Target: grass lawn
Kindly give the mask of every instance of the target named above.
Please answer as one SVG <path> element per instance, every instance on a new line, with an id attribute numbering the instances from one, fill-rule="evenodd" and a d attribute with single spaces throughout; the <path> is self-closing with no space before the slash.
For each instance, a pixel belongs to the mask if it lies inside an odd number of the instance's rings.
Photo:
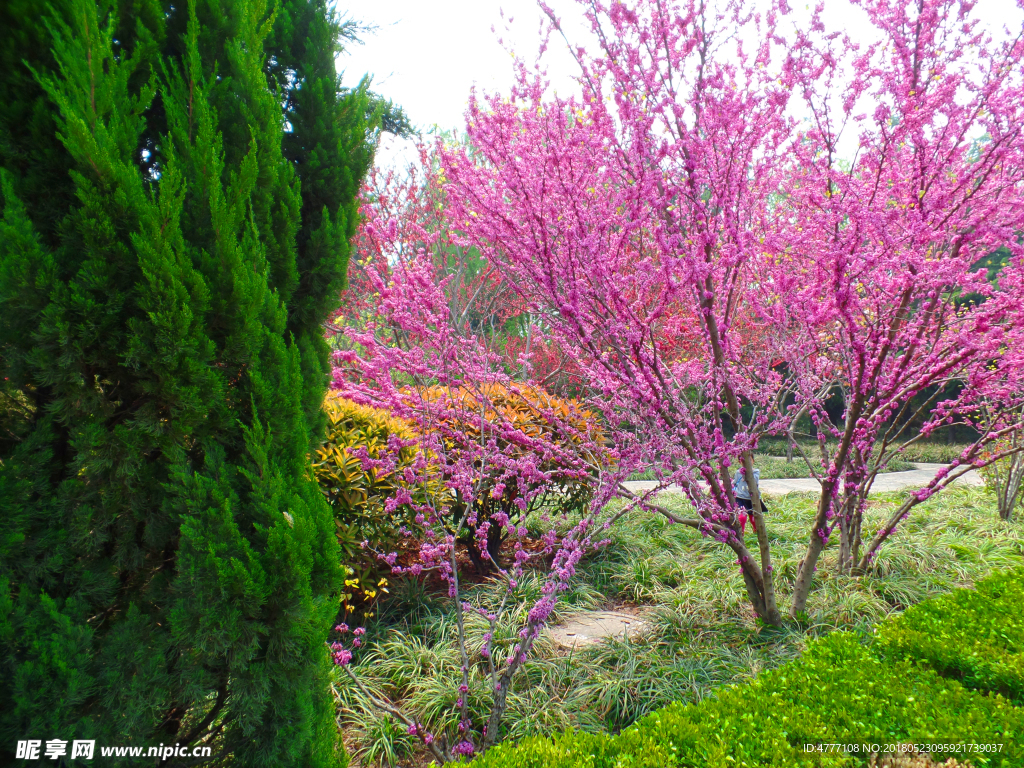
<path id="1" fill-rule="evenodd" d="M 953 487 L 918 507 L 899 533 L 883 549 L 872 574 L 858 579 L 829 576 L 835 554 L 832 547 L 824 553 L 809 607 L 811 625 L 777 630 L 759 627 L 752 616 L 731 551 L 687 528 L 641 513 L 625 518 L 610 533 L 611 544 L 585 560 L 569 594 L 562 599 L 554 620 L 588 609 L 639 606 L 651 629 L 637 638 L 603 643 L 569 653 L 543 639 L 513 691 L 505 721 L 506 739 L 572 727 L 590 731 L 616 731 L 669 702 L 699 700 L 721 685 L 741 680 L 798 655 L 807 638 L 842 628 L 868 632 L 873 623 L 920 600 L 969 584 L 990 571 L 1024 563 L 1024 523 L 1004 523 L 996 516 L 992 497 L 981 489 Z M 453 708 L 461 668 L 453 616 L 440 592 L 420 581 L 398 581 L 367 630 L 367 642 L 352 668 L 370 688 L 397 702 L 431 726 L 456 722 Z M 340 670 L 335 679 L 342 698 L 341 719 L 351 751 L 366 765 L 426 762 L 404 730 L 370 709 Z M 815 501 L 809 496 L 774 497 L 770 519 L 780 605 L 786 607 Z M 484 720 L 490 689 L 481 667 L 473 667 L 474 717 Z M 538 576 L 518 585 L 515 621 L 521 620 L 541 589 Z M 864 530 L 871 530 L 902 499 L 902 493 L 875 497 Z M 504 586 L 486 582 L 473 588 L 472 601 L 496 605 Z M 485 626 L 471 618 L 467 625 L 472 647 L 480 647 Z M 510 621 L 501 634 L 511 644 L 516 629 Z M 683 506 L 683 498 L 667 496 L 665 500 Z"/>

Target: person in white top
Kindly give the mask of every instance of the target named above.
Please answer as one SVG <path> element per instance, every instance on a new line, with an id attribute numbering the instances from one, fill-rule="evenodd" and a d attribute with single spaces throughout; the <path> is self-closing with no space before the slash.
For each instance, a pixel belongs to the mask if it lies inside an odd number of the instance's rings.
<path id="1" fill-rule="evenodd" d="M 733 490 L 738 504 L 746 510 L 752 510 L 752 505 L 750 489 L 746 480 L 744 469 L 742 467 L 735 472 L 733 483 Z M 753 518 L 742 511 L 739 515 L 739 519 L 741 526 L 741 532 L 745 534 L 745 526 L 749 517 L 753 530 L 756 532 L 756 524 Z M 754 477 L 754 484 L 759 487 L 759 482 L 760 472 L 756 467 L 753 471 Z M 763 495 L 761 498 L 761 508 L 763 514 L 767 509 Z"/>

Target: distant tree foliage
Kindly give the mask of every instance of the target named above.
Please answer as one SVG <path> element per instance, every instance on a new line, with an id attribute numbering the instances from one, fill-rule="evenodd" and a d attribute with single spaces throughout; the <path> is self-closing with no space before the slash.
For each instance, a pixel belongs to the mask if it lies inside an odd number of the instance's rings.
<path id="1" fill-rule="evenodd" d="M 0 5 L 0 395 L 0 736 L 7 745 L 24 738 L 96 739 L 98 744 L 204 744 L 214 749 L 211 764 L 332 766 L 345 763 L 334 720 L 325 637 L 338 609 L 342 578 L 333 518 L 308 466 L 309 452 L 321 442 L 329 363 L 321 325 L 337 308 L 358 217 L 357 196 L 382 128 L 408 129 L 404 115 L 368 91 L 368 80 L 343 88 L 334 61 L 353 31 L 324 0 L 54 0 L 45 13 L 37 0 L 8 0 Z"/>

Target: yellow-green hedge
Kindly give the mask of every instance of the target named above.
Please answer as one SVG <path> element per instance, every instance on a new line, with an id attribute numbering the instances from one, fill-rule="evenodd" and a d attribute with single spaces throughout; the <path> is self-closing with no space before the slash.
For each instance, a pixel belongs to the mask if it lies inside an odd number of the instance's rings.
<path id="1" fill-rule="evenodd" d="M 366 539 L 376 548 L 387 549 L 395 543 L 396 531 L 403 526 L 413 525 L 414 511 L 402 507 L 390 514 L 385 511 L 385 504 L 405 482 L 399 477 L 364 469 L 362 460 L 355 454 L 364 447 L 371 458 L 379 458 L 390 452 L 389 439 L 393 434 L 404 441 L 415 440 L 415 433 L 408 424 L 379 409 L 357 404 L 334 393 L 328 393 L 324 406 L 328 419 L 326 441 L 316 452 L 313 463 L 314 474 L 334 513 L 337 532 L 346 566 L 352 571 L 345 585 L 344 605 L 347 613 L 370 613 L 372 603 L 387 586 L 386 566 L 382 567 L 372 551 L 362 548 L 361 543 Z M 418 449 L 413 445 L 398 450 L 398 470 L 412 466 Z"/>
<path id="2" fill-rule="evenodd" d="M 656 712 L 615 736 L 567 732 L 552 738 L 531 738 L 514 745 L 500 745 L 472 763 L 475 768 L 735 768 L 822 768 L 834 766 L 867 766 L 874 749 L 911 744 L 948 746 L 937 757 L 955 756 L 961 763 L 994 768 L 1024 767 L 1024 709 L 998 691 L 1018 690 L 1007 659 L 1019 657 L 1024 648 L 1020 619 L 1024 573 L 993 576 L 974 589 L 929 601 L 882 625 L 878 641 L 848 633 L 836 633 L 811 643 L 801 659 L 763 674 L 748 683 L 728 687 L 698 704 L 674 704 Z M 978 650 L 995 647 L 1005 655 L 998 664 L 991 662 L 998 653 Z M 847 749 L 817 750 L 818 745 L 850 745 Z"/>

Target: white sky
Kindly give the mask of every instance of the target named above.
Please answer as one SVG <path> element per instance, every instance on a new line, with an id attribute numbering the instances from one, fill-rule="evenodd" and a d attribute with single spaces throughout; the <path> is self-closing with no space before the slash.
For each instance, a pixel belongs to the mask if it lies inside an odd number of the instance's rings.
<path id="1" fill-rule="evenodd" d="M 366 72 L 373 76 L 374 90 L 402 106 L 413 123 L 423 131 L 436 125 L 444 129 L 463 130 L 465 109 L 472 85 L 487 92 L 506 91 L 513 82 L 512 58 L 497 40 L 501 37 L 532 65 L 538 47 L 541 12 L 533 0 L 338 0 L 338 6 L 349 17 L 377 27 L 377 34 L 365 36 L 364 45 L 354 47 L 338 61 L 350 84 Z M 552 39 L 545 61 L 554 90 L 570 93 L 574 88 L 575 63 L 560 39 Z M 975 11 L 987 26 L 1015 25 L 1019 29 L 1024 17 L 1015 0 L 979 0 Z M 868 30 L 862 11 L 850 7 L 847 0 L 826 0 L 826 7 L 831 15 L 826 24 L 860 38 L 857 30 Z M 549 0 L 574 43 L 586 36 L 577 3 L 572 0 Z M 384 146 L 377 162 L 384 165 L 409 156 L 403 146 Z M 803 2 L 790 0 L 799 14 L 806 13 Z"/>
<path id="2" fill-rule="evenodd" d="M 416 128 L 426 131 L 436 125 L 445 130 L 462 130 L 471 86 L 487 92 L 506 91 L 513 81 L 512 57 L 498 41 L 501 37 L 532 65 L 539 42 L 541 12 L 533 0 L 341 0 L 338 7 L 350 18 L 378 27 L 376 34 L 364 36 L 364 45 L 354 46 L 338 62 L 351 84 L 365 72 L 373 76 L 373 90 L 401 105 Z M 560 40 L 552 43 L 545 59 L 555 89 L 572 91 L 576 64 Z M 402 154 L 399 147 L 383 146 L 377 164 L 392 162 Z M 575 4 L 564 0 L 552 0 L 551 7 L 575 18 Z"/>

